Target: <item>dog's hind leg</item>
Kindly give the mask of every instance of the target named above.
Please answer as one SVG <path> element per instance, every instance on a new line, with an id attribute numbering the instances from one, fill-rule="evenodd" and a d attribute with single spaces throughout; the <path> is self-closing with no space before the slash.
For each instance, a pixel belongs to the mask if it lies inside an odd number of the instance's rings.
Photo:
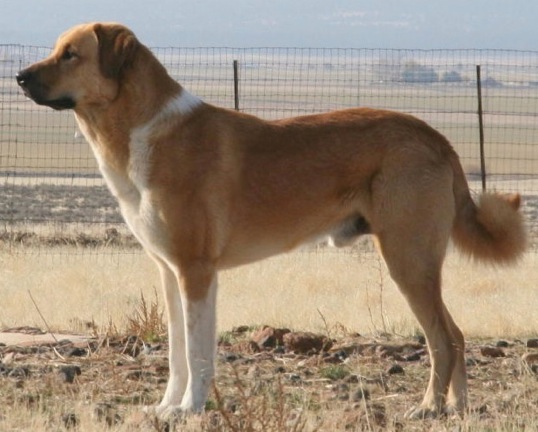
<path id="1" fill-rule="evenodd" d="M 432 257 L 431 251 L 417 249 L 412 247 L 406 250 L 398 240 L 398 251 L 391 244 L 391 240 L 385 235 L 380 235 L 379 240 L 380 248 L 388 266 L 391 276 L 395 280 L 424 331 L 426 337 L 432 365 L 429 383 L 423 400 L 419 407 L 409 412 L 408 416 L 412 418 L 434 417 L 440 415 L 445 409 L 447 391 L 453 374 L 458 354 L 452 327 L 447 317 L 441 294 L 441 271 L 442 257 Z M 408 237 L 405 242 L 413 242 Z"/>
<path id="2" fill-rule="evenodd" d="M 449 325 L 444 314 L 444 307 L 440 292 L 440 272 L 437 264 L 430 261 L 425 265 L 432 268 L 417 268 L 425 264 L 413 262 L 401 256 L 394 259 L 391 253 L 383 253 L 390 271 L 392 278 L 396 281 L 425 333 L 432 364 L 429 383 L 421 405 L 408 413 L 409 417 L 415 418 L 434 417 L 442 413 L 444 409 L 446 396 L 456 359 L 456 355 Z M 416 254 L 416 251 L 401 251 L 403 255 Z"/>
<path id="3" fill-rule="evenodd" d="M 456 349 L 456 363 L 452 375 L 447 398 L 447 413 L 463 413 L 467 406 L 467 377 L 465 357 L 465 343 L 463 334 L 453 320 L 447 309 L 445 307 L 445 315 L 450 325 Z"/>
<path id="4" fill-rule="evenodd" d="M 441 291 L 441 271 L 452 227 L 455 210 L 450 178 L 443 177 L 443 171 L 432 171 L 431 177 L 424 178 L 424 174 L 408 173 L 404 179 L 389 184 L 385 181 L 379 181 L 374 211 L 373 230 L 377 237 L 380 250 L 386 262 L 392 277 L 398 285 L 425 333 L 431 360 L 431 372 L 428 386 L 421 404 L 407 413 L 410 418 L 435 417 L 445 412 L 448 394 L 450 404 L 455 404 L 460 410 L 464 403 L 465 381 L 463 355 L 463 336 L 452 320 L 443 302 Z"/>

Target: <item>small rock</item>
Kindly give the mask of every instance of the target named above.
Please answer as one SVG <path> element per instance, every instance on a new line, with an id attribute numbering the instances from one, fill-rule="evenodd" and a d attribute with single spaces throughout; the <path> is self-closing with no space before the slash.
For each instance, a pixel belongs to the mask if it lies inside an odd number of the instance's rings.
<path id="1" fill-rule="evenodd" d="M 118 413 L 116 407 L 109 403 L 98 403 L 94 410 L 94 415 L 96 419 L 100 422 L 105 422 L 110 428 L 122 422 L 122 418 Z"/>
<path id="2" fill-rule="evenodd" d="M 411 358 L 415 358 L 418 353 L 419 357 L 424 352 L 424 348 L 420 345 L 415 343 L 405 343 L 407 344 L 400 345 L 380 344 L 375 347 L 375 353 L 383 358 L 391 358 L 398 361 L 406 361 L 405 357 L 412 356 Z"/>
<path id="3" fill-rule="evenodd" d="M 9 353 L 5 353 L 2 360 L 3 365 L 8 365 L 14 362 L 16 358 L 16 353 L 14 352 L 7 352 Z"/>
<path id="4" fill-rule="evenodd" d="M 144 345 L 142 339 L 135 335 L 131 335 L 122 338 L 119 342 L 119 347 L 117 347 L 121 349 L 121 354 L 125 354 L 135 358 L 142 352 Z"/>
<path id="5" fill-rule="evenodd" d="M 413 339 L 422 345 L 426 345 L 426 339 L 424 335 L 415 335 Z"/>
<path id="6" fill-rule="evenodd" d="M 477 409 L 478 414 L 483 415 L 487 414 L 489 410 L 489 408 L 487 404 L 482 404 L 484 405 L 480 405 Z"/>
<path id="7" fill-rule="evenodd" d="M 62 421 L 66 429 L 76 428 L 79 422 L 78 417 L 73 413 L 67 413 L 62 416 Z"/>
<path id="8" fill-rule="evenodd" d="M 370 393 L 368 389 L 364 388 L 359 388 L 353 393 L 351 397 L 352 401 L 356 402 L 362 400 L 369 400 L 370 398 Z"/>
<path id="9" fill-rule="evenodd" d="M 260 377 L 261 373 L 260 369 L 258 365 L 254 364 L 255 365 L 250 366 L 247 372 L 247 375 L 248 379 L 253 380 L 257 379 Z"/>
<path id="10" fill-rule="evenodd" d="M 349 400 L 350 396 L 348 392 L 341 392 L 337 393 L 336 397 L 338 400 L 345 401 Z"/>
<path id="11" fill-rule="evenodd" d="M 404 356 L 403 359 L 404 361 L 408 362 L 419 361 L 421 358 L 420 354 L 417 350 L 416 352 Z"/>
<path id="12" fill-rule="evenodd" d="M 481 364 L 481 361 L 478 359 L 474 357 L 467 357 L 466 360 L 466 366 L 469 367 L 476 366 Z"/>
<path id="13" fill-rule="evenodd" d="M 61 378 L 64 382 L 69 384 L 73 383 L 75 378 L 77 375 L 81 375 L 81 370 L 79 366 L 71 365 L 69 366 L 62 366 L 59 370 L 59 374 Z"/>
<path id="14" fill-rule="evenodd" d="M 280 345 L 283 345 L 283 336 L 291 331 L 288 329 L 276 329 L 270 326 L 266 326 L 252 334 L 251 339 L 253 341 L 262 349 L 273 348 Z"/>
<path id="15" fill-rule="evenodd" d="M 350 388 L 348 384 L 344 383 L 339 383 L 332 388 L 335 393 L 334 398 L 335 398 L 342 401 L 346 401 L 350 399 Z"/>
<path id="16" fill-rule="evenodd" d="M 333 354 L 329 354 L 323 357 L 323 360 L 325 363 L 336 364 L 342 363 L 345 360 L 343 359 L 336 354 L 338 353 L 331 353 Z"/>
<path id="17" fill-rule="evenodd" d="M 247 332 L 251 328 L 247 325 L 241 325 L 239 326 L 233 327 L 231 331 L 232 331 L 233 334 L 242 334 Z"/>
<path id="18" fill-rule="evenodd" d="M 480 348 L 480 350 L 481 354 L 486 357 L 496 358 L 501 357 L 505 357 L 505 355 L 504 351 L 500 348 L 489 346 L 484 346 Z"/>
<path id="19" fill-rule="evenodd" d="M 529 364 L 538 363 L 538 353 L 525 353 L 524 355 L 523 353 L 522 359 L 525 363 Z"/>
<path id="20" fill-rule="evenodd" d="M 223 360 L 226 362 L 230 363 L 235 361 L 239 359 L 240 358 L 238 354 L 231 352 L 224 352 L 222 355 Z"/>
<path id="21" fill-rule="evenodd" d="M 8 367 L 2 363 L 0 363 L 0 376 L 8 376 L 12 369 Z"/>
<path id="22" fill-rule="evenodd" d="M 316 353 L 330 348 L 331 343 L 325 336 L 316 334 L 309 332 L 289 332 L 283 336 L 284 345 L 288 350 L 299 354 Z"/>
<path id="23" fill-rule="evenodd" d="M 347 352 L 344 350 L 340 350 L 334 353 L 334 355 L 340 359 L 342 361 L 346 360 L 349 356 Z"/>
<path id="24" fill-rule="evenodd" d="M 30 371 L 28 367 L 17 367 L 12 369 L 8 372 L 8 377 L 13 378 L 19 378 L 24 379 L 30 376 Z"/>
<path id="25" fill-rule="evenodd" d="M 146 374 L 143 370 L 139 369 L 133 369 L 131 370 L 127 370 L 124 375 L 124 378 L 128 380 L 132 380 L 137 381 L 142 379 Z"/>
<path id="26" fill-rule="evenodd" d="M 360 379 L 358 378 L 360 377 L 355 374 L 352 374 L 345 378 L 345 382 L 350 384 L 354 384 L 359 383 Z"/>
<path id="27" fill-rule="evenodd" d="M 82 357 L 87 355 L 87 350 L 82 348 L 76 347 L 72 347 L 74 348 L 69 349 L 66 354 L 67 357 Z"/>
<path id="28" fill-rule="evenodd" d="M 404 374 L 404 370 L 402 366 L 399 364 L 393 364 L 387 371 L 388 374 L 391 375 L 400 374 Z"/>
<path id="29" fill-rule="evenodd" d="M 298 374 L 292 373 L 285 374 L 285 376 L 289 381 L 290 381 L 293 383 L 299 383 L 301 380 L 301 376 Z"/>
<path id="30" fill-rule="evenodd" d="M 371 413 L 371 417 L 372 417 L 375 424 L 379 426 L 383 429 L 385 429 L 387 422 L 386 410 L 384 405 L 376 404 L 372 404 L 370 407 Z M 396 426 L 395 424 L 395 430 L 399 430 Z"/>
<path id="31" fill-rule="evenodd" d="M 221 409 L 227 412 L 234 413 L 238 412 L 241 406 L 241 402 L 236 398 L 232 396 L 225 396 L 224 395 Z"/>
<path id="32" fill-rule="evenodd" d="M 155 355 L 156 353 L 157 352 L 162 350 L 162 346 L 159 342 L 155 344 L 144 344 L 142 351 L 142 355 L 143 354 L 147 356 Z"/>
<path id="33" fill-rule="evenodd" d="M 229 347 L 226 348 L 237 353 L 260 353 L 262 350 L 255 341 L 251 340 L 245 340 L 240 342 L 239 342 L 229 346 Z"/>
<path id="34" fill-rule="evenodd" d="M 25 406 L 29 408 L 34 408 L 38 405 L 39 401 L 39 397 L 36 395 L 32 393 L 24 393 L 19 397 L 17 399 L 17 403 L 21 405 Z"/>
<path id="35" fill-rule="evenodd" d="M 338 392 L 346 392 L 350 390 L 350 388 L 348 384 L 344 382 L 342 383 L 340 383 L 335 386 L 334 385 L 334 390 Z"/>
<path id="36" fill-rule="evenodd" d="M 538 338 L 534 338 L 532 339 L 528 339 L 526 343 L 526 346 L 529 348 L 538 348 Z"/>

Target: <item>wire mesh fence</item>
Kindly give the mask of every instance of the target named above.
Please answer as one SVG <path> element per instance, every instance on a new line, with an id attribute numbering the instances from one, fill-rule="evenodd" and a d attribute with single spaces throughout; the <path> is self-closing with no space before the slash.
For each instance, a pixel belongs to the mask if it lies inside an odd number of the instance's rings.
<path id="1" fill-rule="evenodd" d="M 473 189 L 481 189 L 480 177 L 485 171 L 488 189 L 522 192 L 531 231 L 537 231 L 538 197 L 538 149 L 534 139 L 538 131 L 538 52 L 499 50 L 316 49 L 311 48 L 154 48 L 154 52 L 176 80 L 207 102 L 271 119 L 357 106 L 366 106 L 404 111 L 418 116 L 446 135 L 459 153 Z M 14 77 L 18 70 L 44 57 L 50 52 L 49 48 L 14 45 L 0 45 L 0 221 L 2 226 L 1 240 L 10 243 L 25 242 L 45 236 L 51 243 L 72 241 L 90 245 L 113 243 L 124 230 L 121 216 L 100 175 L 90 149 L 77 129 L 72 113 L 55 111 L 38 106 L 26 99 L 17 87 Z M 477 64 L 481 68 L 484 150 L 485 164 L 481 167 L 479 118 L 477 113 Z"/>

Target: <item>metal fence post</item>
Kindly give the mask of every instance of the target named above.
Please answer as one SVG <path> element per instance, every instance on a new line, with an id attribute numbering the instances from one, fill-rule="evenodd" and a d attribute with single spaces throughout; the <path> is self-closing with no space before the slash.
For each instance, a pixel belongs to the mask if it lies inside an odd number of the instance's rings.
<path id="1" fill-rule="evenodd" d="M 236 111 L 240 111 L 239 102 L 239 86 L 238 65 L 238 60 L 233 60 L 234 80 L 234 107 Z"/>
<path id="2" fill-rule="evenodd" d="M 483 116 L 482 98 L 481 83 L 481 66 L 476 64 L 477 84 L 478 110 L 479 128 L 480 152 L 480 164 L 481 170 L 482 190 L 485 191 L 486 189 L 486 173 L 485 160 L 484 139 Z"/>

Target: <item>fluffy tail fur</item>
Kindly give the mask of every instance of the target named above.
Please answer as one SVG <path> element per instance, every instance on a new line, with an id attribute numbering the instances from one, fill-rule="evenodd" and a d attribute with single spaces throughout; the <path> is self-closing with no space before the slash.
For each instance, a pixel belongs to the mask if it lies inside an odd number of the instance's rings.
<path id="1" fill-rule="evenodd" d="M 452 236 L 457 247 L 477 260 L 501 264 L 514 262 L 522 255 L 526 248 L 526 231 L 522 215 L 519 209 L 521 200 L 519 194 L 506 194 L 484 193 L 479 198 L 478 205 L 472 200 L 466 179 L 457 155 L 455 153 L 451 159 L 454 176 L 454 193 L 456 205 L 456 216 Z"/>

